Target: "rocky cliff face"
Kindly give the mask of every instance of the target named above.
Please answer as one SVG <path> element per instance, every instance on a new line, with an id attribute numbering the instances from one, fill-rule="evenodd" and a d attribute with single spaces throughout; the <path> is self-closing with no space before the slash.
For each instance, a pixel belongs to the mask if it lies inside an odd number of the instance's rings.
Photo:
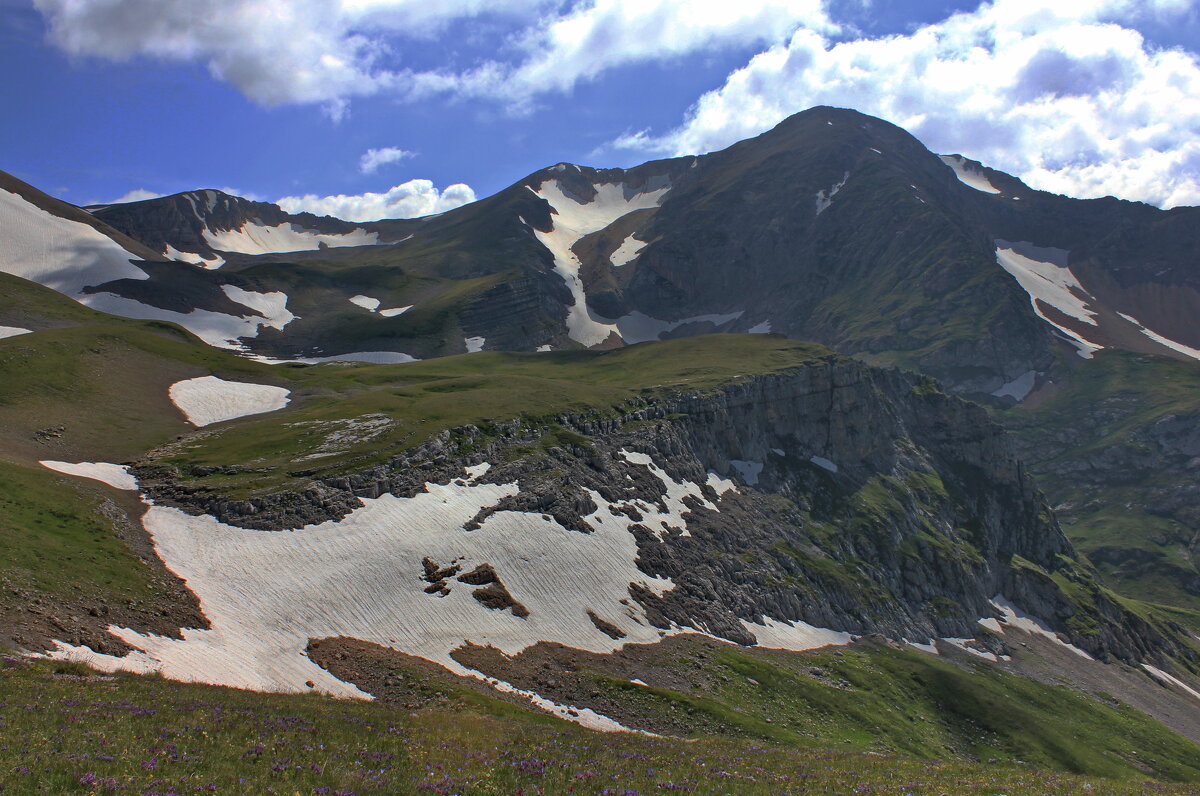
<path id="1" fill-rule="evenodd" d="M 780 374 L 749 377 L 715 390 L 634 402 L 615 414 L 514 421 L 485 428 L 470 426 L 449 430 L 378 469 L 315 483 L 308 490 L 242 502 L 178 485 L 171 469 L 146 461 L 136 472 L 154 500 L 212 514 L 227 523 L 261 531 L 292 528 L 345 515 L 364 497 L 417 494 L 427 482 L 447 483 L 473 464 L 491 463 L 484 482 L 520 484 L 520 491 L 488 512 L 511 510 L 545 514 L 579 533 L 590 533 L 595 493 L 637 523 L 681 480 L 704 485 L 705 502 L 689 497 L 685 524 L 633 525 L 643 573 L 670 578 L 676 586 L 661 596 L 635 588 L 632 594 L 657 626 L 695 626 L 741 644 L 755 641 L 740 620 L 757 621 L 764 616 L 862 634 L 870 631 L 919 642 L 936 637 L 974 637 L 979 619 L 996 613 L 989 601 L 996 593 L 1008 596 L 1096 655 L 1139 660 L 1173 647 L 1170 640 L 1102 595 L 1090 570 L 1081 564 L 1002 432 L 982 409 L 942 393 L 927 380 L 830 357 Z M 714 472 L 738 485 L 719 497 L 708 480 Z M 634 466 L 629 455 L 646 458 L 655 467 Z"/>

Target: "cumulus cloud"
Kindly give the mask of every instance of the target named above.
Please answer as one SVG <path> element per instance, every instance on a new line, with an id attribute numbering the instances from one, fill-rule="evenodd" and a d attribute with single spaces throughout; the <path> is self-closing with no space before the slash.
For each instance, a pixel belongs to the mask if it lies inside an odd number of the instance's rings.
<path id="1" fill-rule="evenodd" d="M 553 0 L 438 0 L 198 0 L 165 3 L 160 0 L 32 0 L 48 22 L 51 40 L 68 53 L 122 60 L 141 56 L 206 64 L 213 76 L 231 83 L 252 100 L 268 106 L 291 103 L 321 103 L 335 119 L 345 113 L 351 98 L 386 93 L 413 98 L 437 94 L 498 98 L 518 106 L 547 91 L 565 91 L 613 66 L 676 56 L 717 46 L 778 42 L 801 25 L 823 30 L 834 29 L 819 0 L 760 0 L 750 3 L 729 3 L 724 0 L 586 0 L 564 3 Z M 450 23 L 484 16 L 508 22 L 492 31 L 494 50 L 511 57 L 479 63 L 458 72 L 448 64 L 421 72 L 404 66 L 404 49 Z"/>
<path id="2" fill-rule="evenodd" d="M 1134 3 L 1128 0 L 1061 3 L 1056 0 L 998 0 L 905 35 L 835 42 L 813 30 L 797 30 L 787 42 L 769 48 L 729 76 L 721 87 L 702 96 L 678 128 L 658 137 L 644 130 L 621 137 L 613 145 L 656 153 L 692 154 L 710 151 L 764 131 L 791 113 L 819 104 L 850 107 L 899 123 L 936 151 L 963 153 L 1021 177 L 1036 188 L 1083 197 L 1115 195 L 1165 206 L 1200 203 L 1200 65 L 1195 54 L 1176 49 L 1155 49 L 1130 25 L 1148 14 L 1163 19 L 1189 8 L 1183 0 Z"/>
<path id="3" fill-rule="evenodd" d="M 439 191 L 429 179 L 415 179 L 393 187 L 382 193 L 368 192 L 356 195 L 340 195 L 319 196 L 312 194 L 301 196 L 288 196 L 278 199 L 275 203 L 290 213 L 308 212 L 318 215 L 329 215 L 351 221 L 368 221 L 386 218 L 410 218 L 440 213 L 476 201 L 475 193 L 467 184 L 453 184 Z"/>
<path id="4" fill-rule="evenodd" d="M 115 204 L 135 202 L 158 198 L 164 196 L 164 194 L 158 193 L 142 188 L 137 188 L 129 191 L 120 197 L 109 202 L 106 204 Z"/>
<path id="5" fill-rule="evenodd" d="M 386 147 L 382 148 L 371 148 L 360 157 L 359 169 L 362 174 L 372 174 L 382 166 L 392 164 L 414 156 L 415 153 L 394 147 Z"/>

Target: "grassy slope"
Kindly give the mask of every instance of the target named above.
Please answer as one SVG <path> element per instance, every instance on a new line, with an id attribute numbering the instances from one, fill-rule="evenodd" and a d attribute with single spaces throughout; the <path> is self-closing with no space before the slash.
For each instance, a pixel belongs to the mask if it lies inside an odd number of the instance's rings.
<path id="1" fill-rule="evenodd" d="M 1164 779 L 1194 781 L 1200 779 L 1198 748 L 1127 705 L 1108 706 L 1067 688 L 1033 682 L 982 663 L 965 668 L 922 653 L 881 648 L 832 649 L 803 654 L 720 646 L 711 654 L 664 655 L 661 665 L 685 671 L 708 673 L 719 685 L 709 693 L 643 687 L 598 671 L 591 674 L 599 686 L 614 690 L 646 712 L 671 714 L 685 709 L 695 737 L 714 734 L 748 736 L 801 747 L 826 748 L 839 743 L 850 749 L 886 751 L 923 758 L 957 756 L 993 762 L 1021 761 L 1038 766 L 1111 777 L 1136 777 L 1148 771 Z"/>
<path id="2" fill-rule="evenodd" d="M 285 375 L 308 397 L 283 411 L 240 420 L 180 446 L 165 460 L 188 472 L 188 466 L 252 465 L 258 472 L 203 475 L 204 482 L 229 494 L 257 494 L 304 485 L 317 469 L 323 476 L 364 469 L 426 440 L 442 430 L 470 423 L 482 426 L 521 417 L 552 423 L 554 418 L 566 412 L 602 414 L 639 397 L 660 391 L 709 388 L 747 374 L 782 370 L 832 354 L 818 346 L 765 336 L 725 335 L 646 344 L 605 352 L 552 352 L 537 354 L 484 352 L 402 365 L 290 369 Z M 318 448 L 329 436 L 345 429 L 344 421 L 369 415 L 385 415 L 391 425 L 367 444 L 353 445 L 295 474 L 296 459 Z"/>
<path id="3" fill-rule="evenodd" d="M 593 733 L 482 695 L 446 679 L 422 679 L 427 690 L 438 689 L 434 701 L 413 712 L 382 704 L 343 702 L 317 696 L 270 695 L 131 676 L 95 678 L 76 665 L 0 660 L 0 725 L 11 740 L 0 747 L 0 766 L 8 786 L 21 793 L 135 790 L 309 793 L 436 793 L 485 794 L 540 793 L 640 794 L 670 790 L 707 794 L 843 793 L 898 789 L 914 793 L 1142 793 L 1147 775 L 1121 759 L 1135 748 L 1146 770 L 1165 778 L 1197 779 L 1196 748 L 1122 709 L 1094 707 L 1054 718 L 1046 713 L 1074 708 L 1081 698 L 1062 689 L 1031 686 L 1032 702 L 1016 707 L 1006 700 L 1016 695 L 992 675 L 969 675 L 915 653 L 814 655 L 794 659 L 796 666 L 818 663 L 849 682 L 849 688 L 803 683 L 804 677 L 761 658 L 732 652 L 714 662 L 733 675 L 729 693 L 749 693 L 743 710 L 687 701 L 681 693 L 625 685 L 666 708 L 715 713 L 730 735 L 709 735 L 686 745 L 672 738 Z M 925 739 L 943 727 L 925 715 L 936 703 L 952 704 L 962 737 L 978 737 L 955 754 L 934 743 L 908 754 L 887 751 L 885 743 L 865 752 L 867 734 L 897 728 Z M 1000 743 L 987 744 L 990 727 L 1015 711 L 1016 719 Z M 964 760 L 977 752 L 1009 761 L 1019 755 L 1034 767 Z M 794 717 L 810 734 L 765 723 L 764 717 Z M 1187 793 L 1195 786 L 1152 785 L 1156 793 Z M 828 746 L 844 732 L 853 740 L 832 752 Z M 1112 722 L 1131 737 L 1113 741 Z M 874 678 L 883 671 L 898 676 L 883 685 Z M 1085 776 L 1046 769 L 1052 767 L 1089 771 Z M 1087 748 L 1106 733 L 1109 742 Z"/>
<path id="4" fill-rule="evenodd" d="M 1082 552 L 1093 555 L 1102 574 L 1117 591 L 1137 600 L 1166 604 L 1187 612 L 1176 618 L 1200 628 L 1200 597 L 1185 590 L 1181 584 L 1198 577 L 1195 559 L 1197 532 L 1175 517 L 1149 511 L 1147 495 L 1157 488 L 1185 493 L 1195 478 L 1189 470 L 1162 467 L 1146 468 L 1113 464 L 1126 458 L 1139 463 L 1143 454 L 1154 454 L 1139 434 L 1167 415 L 1200 417 L 1200 365 L 1168 359 L 1109 350 L 1074 369 L 1066 386 L 1033 409 L 1018 406 L 1008 411 L 1002 421 L 1016 430 L 1031 451 L 1031 465 L 1068 535 Z M 1106 552 L 1130 560 L 1131 564 L 1108 564 Z"/>

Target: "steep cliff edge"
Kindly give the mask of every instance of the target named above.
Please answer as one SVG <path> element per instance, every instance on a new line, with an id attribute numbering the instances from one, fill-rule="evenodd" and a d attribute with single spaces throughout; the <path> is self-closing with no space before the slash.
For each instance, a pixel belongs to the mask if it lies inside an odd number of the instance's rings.
<path id="1" fill-rule="evenodd" d="M 1191 652 L 1173 640 L 1173 628 L 1153 626 L 1116 603 L 1074 552 L 1003 432 L 979 407 L 942 393 L 931 380 L 869 367 L 827 352 L 779 369 L 704 387 L 646 385 L 644 393 L 612 406 L 460 425 L 442 430 L 384 464 L 340 475 L 315 472 L 306 488 L 232 497 L 207 479 L 222 468 L 189 466 L 177 450 L 159 452 L 134 470 L 153 501 L 254 531 L 295 529 L 344 518 L 369 498 L 422 495 L 428 484 L 451 484 L 470 468 L 491 465 L 475 482 L 520 487 L 462 526 L 468 531 L 504 511 L 540 515 L 580 534 L 595 533 L 600 502 L 629 525 L 637 543 L 637 568 L 648 576 L 670 579 L 674 587 L 658 593 L 632 584 L 629 596 L 658 628 L 693 627 L 744 645 L 756 642 L 751 622 L 796 621 L 856 634 L 878 633 L 923 644 L 931 638 L 976 638 L 976 649 L 1004 653 L 1003 642 L 978 626 L 979 619 L 998 616 L 997 594 L 1043 619 L 1073 644 L 1098 657 L 1138 661 Z M 677 493 L 683 483 L 701 485 L 699 495 Z M 682 500 L 674 519 L 660 519 Z"/>

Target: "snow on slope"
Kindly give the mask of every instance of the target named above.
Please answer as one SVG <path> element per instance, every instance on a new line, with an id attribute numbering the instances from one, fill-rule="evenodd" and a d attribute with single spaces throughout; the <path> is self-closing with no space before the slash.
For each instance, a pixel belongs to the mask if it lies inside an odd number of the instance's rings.
<path id="1" fill-rule="evenodd" d="M 238 230 L 213 230 L 206 227 L 201 233 L 208 245 L 217 250 L 255 255 L 310 250 L 318 250 L 322 246 L 337 247 L 378 245 L 378 233 L 359 229 L 343 234 L 321 233 L 303 228 L 296 224 L 286 222 L 275 226 L 267 226 L 260 223 L 247 222 Z"/>
<path id="2" fill-rule="evenodd" d="M 413 305 L 395 308 L 379 309 L 382 302 L 379 299 L 360 294 L 349 298 L 350 302 L 370 312 L 378 314 L 383 317 L 394 317 L 403 313 L 412 308 Z"/>
<path id="3" fill-rule="evenodd" d="M 939 155 L 940 159 L 953 170 L 959 180 L 970 187 L 983 192 L 994 194 L 1002 194 L 1001 190 L 992 185 L 984 173 L 967 163 L 965 159 L 958 155 Z"/>
<path id="4" fill-rule="evenodd" d="M 825 210 L 831 206 L 833 198 L 845 185 L 850 172 L 846 171 L 841 181 L 833 185 L 831 188 L 818 191 L 815 197 L 815 205 L 816 215 L 820 215 Z"/>
<path id="5" fill-rule="evenodd" d="M 1158 343 L 1178 352 L 1193 358 L 1200 359 L 1200 350 L 1190 347 L 1159 334 L 1147 328 L 1139 321 L 1135 318 L 1124 313 L 1118 313 L 1121 317 L 1135 325 L 1144 335 Z"/>
<path id="6" fill-rule="evenodd" d="M 83 288 L 119 279 L 146 280 L 150 275 L 130 262 L 136 257 L 106 235 L 89 225 L 56 216 L 27 201 L 15 193 L 0 189 L 0 270 L 46 286 L 81 301 Z"/>
<path id="7" fill-rule="evenodd" d="M 1067 265 L 1067 251 L 1036 247 L 1028 243 L 1012 243 L 997 241 L 996 258 L 1001 267 L 1016 279 L 1029 296 L 1035 313 L 1069 339 L 1081 357 L 1088 359 L 1103 346 L 1090 342 L 1079 333 L 1050 318 L 1040 304 L 1044 304 L 1077 321 L 1096 326 L 1095 313 L 1088 309 L 1086 301 L 1087 293 Z M 1054 259 L 1036 259 L 1031 255 L 1041 252 L 1040 256 Z"/>
<path id="8" fill-rule="evenodd" d="M 12 337 L 24 334 L 32 333 L 32 330 L 20 327 L 0 326 L 0 339 Z"/>
<path id="9" fill-rule="evenodd" d="M 181 251 L 167 243 L 164 248 L 164 255 L 171 259 L 194 264 L 199 265 L 209 270 L 216 270 L 225 263 L 225 259 L 215 254 L 207 257 L 198 253 Z"/>
<path id="10" fill-rule="evenodd" d="M 38 463 L 47 468 L 64 474 L 98 480 L 116 489 L 129 491 L 138 489 L 138 483 L 135 477 L 129 473 L 126 466 L 100 462 L 88 462 L 72 463 L 50 460 L 43 460 Z"/>
<path id="11" fill-rule="evenodd" d="M 655 629 L 629 593 L 631 582 L 661 594 L 673 588 L 672 581 L 647 575 L 637 568 L 638 548 L 626 503 L 610 504 L 597 493 L 588 492 L 598 509 L 586 519 L 595 530 L 587 534 L 569 530 L 543 514 L 498 510 L 471 532 L 462 527 L 481 511 L 520 491 L 517 483 L 489 484 L 479 482 L 490 466 L 483 463 L 446 485 L 427 484 L 425 491 L 407 499 L 390 495 L 368 500 L 348 516 L 288 533 L 254 532 L 222 524 L 210 515 L 192 516 L 173 508 L 152 505 L 143 520 L 163 561 L 195 591 L 212 629 L 185 629 L 180 640 L 114 627 L 109 630 L 139 650 L 121 659 L 60 642 L 52 656 L 82 659 L 101 668 L 159 672 L 172 678 L 275 691 L 305 691 L 309 680 L 321 691 L 344 696 L 364 696 L 355 686 L 338 680 L 304 656 L 309 638 L 345 636 L 365 640 L 440 663 L 456 673 L 479 676 L 449 656 L 464 643 L 490 644 L 512 655 L 542 640 L 605 654 L 628 643 L 652 643 L 668 633 L 691 632 L 691 628 Z M 464 573 L 489 563 L 514 599 L 530 610 L 526 618 L 486 608 L 471 595 L 474 588 L 448 576 L 448 595 L 426 594 L 425 557 L 444 567 L 456 562 Z M 669 489 L 662 508 L 637 501 L 642 523 L 650 528 L 683 527 L 687 503 L 696 500 L 711 507 L 698 484 L 674 481 L 647 456 L 623 452 L 632 464 L 648 467 Z M 767 645 L 795 649 L 848 642 L 848 635 L 765 618 L 745 625 Z M 588 614 L 589 610 L 628 634 L 618 642 L 597 629 Z M 734 488 L 732 483 L 710 475 L 708 484 L 720 495 Z"/>
<path id="12" fill-rule="evenodd" d="M 568 334 L 571 339 L 589 347 L 602 343 L 617 330 L 614 324 L 593 317 L 587 307 L 585 290 L 580 274 L 581 263 L 571 249 L 582 237 L 607 227 L 620 218 L 636 210 L 657 207 L 670 186 L 634 193 L 623 184 L 606 183 L 595 185 L 596 195 L 589 201 L 583 202 L 564 192 L 559 180 L 551 179 L 541 184 L 533 193 L 548 202 L 553 210 L 553 229 L 548 232 L 533 230 L 536 237 L 554 256 L 555 270 L 566 284 L 574 300 L 567 317 Z"/>
<path id="13" fill-rule="evenodd" d="M 375 312 L 379 307 L 381 303 L 380 299 L 374 298 L 359 294 L 349 298 L 349 302 L 370 312 Z"/>
<path id="14" fill-rule="evenodd" d="M 265 324 L 280 329 L 295 317 L 286 310 L 287 295 L 280 293 L 256 293 L 227 285 L 222 288 L 230 299 L 264 315 L 265 319 L 249 313 L 239 316 L 197 309 L 184 313 L 159 308 L 110 293 L 85 293 L 85 288 L 121 279 L 146 280 L 150 275 L 129 261 L 138 257 L 90 225 L 60 217 L 41 209 L 12 192 L 0 191 L 0 270 L 44 285 L 96 310 L 131 318 L 176 322 L 213 346 L 239 348 L 239 338 L 256 336 L 260 326 Z"/>
<path id="15" fill-rule="evenodd" d="M 190 422 L 199 427 L 249 415 L 275 411 L 284 407 L 289 401 L 290 390 L 274 386 L 226 381 L 213 376 L 204 376 L 174 383 L 169 389 L 169 398 Z"/>
<path id="16" fill-rule="evenodd" d="M 631 233 L 622 243 L 610 256 L 610 262 L 612 266 L 617 267 L 623 266 L 634 259 L 647 244 L 635 237 L 635 233 Z"/>

